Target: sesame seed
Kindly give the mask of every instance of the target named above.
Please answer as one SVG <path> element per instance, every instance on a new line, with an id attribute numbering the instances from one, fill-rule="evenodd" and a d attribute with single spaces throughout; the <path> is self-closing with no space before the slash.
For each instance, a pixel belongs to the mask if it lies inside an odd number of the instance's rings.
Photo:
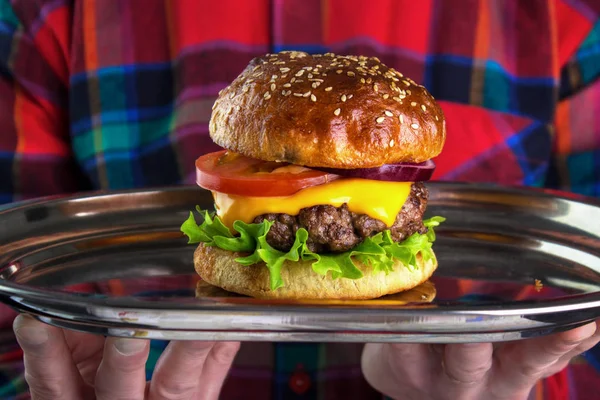
<path id="1" fill-rule="evenodd" d="M 318 68 L 322 68 L 322 65 L 321 64 L 317 64 L 316 67 Z"/>
<path id="2" fill-rule="evenodd" d="M 283 73 L 289 72 L 290 70 L 291 69 L 287 67 L 284 67 L 280 68 L 280 71 Z"/>
<path id="3" fill-rule="evenodd" d="M 411 91 L 410 90 L 406 90 L 406 93 L 409 95 L 411 95 Z"/>
<path id="4" fill-rule="evenodd" d="M 312 87 L 316 89 L 319 85 L 319 82 L 313 82 L 312 85 Z"/>
<path id="5" fill-rule="evenodd" d="M 276 84 L 274 83 L 273 82 L 270 86 L 271 91 L 274 91 L 276 88 Z"/>
<path id="6" fill-rule="evenodd" d="M 301 80 L 299 79 L 294 82 L 296 83 L 300 83 L 305 81 L 303 80 Z"/>
<path id="7" fill-rule="evenodd" d="M 298 71 L 295 75 L 295 76 L 299 77 L 303 75 L 305 71 L 303 68 L 302 70 Z"/>
<path id="8" fill-rule="evenodd" d="M 385 117 L 378 117 L 376 120 L 377 123 L 382 123 L 385 119 Z"/>
<path id="9" fill-rule="evenodd" d="M 391 140 L 390 141 L 389 146 L 392 147 L 393 147 L 395 143 L 393 139 Z"/>
<path id="10" fill-rule="evenodd" d="M 419 127 L 419 125 L 415 123 L 411 124 L 411 127 L 414 129 L 418 129 Z"/>
<path id="11" fill-rule="evenodd" d="M 344 71 L 340 69 L 340 70 L 335 71 L 337 72 L 335 73 L 340 74 Z"/>
<path id="12" fill-rule="evenodd" d="M 310 72 L 308 75 L 309 80 L 310 79 L 314 77 L 313 76 Z"/>
<path id="13" fill-rule="evenodd" d="M 409 103 L 412 105 L 410 106 L 414 106 L 413 107 L 417 105 L 417 104 L 418 103 L 414 102 Z"/>
<path id="14" fill-rule="evenodd" d="M 341 96 L 341 101 L 344 102 L 347 100 L 347 96 L 345 94 Z"/>
<path id="15" fill-rule="evenodd" d="M 341 111 L 340 107 L 339 109 L 338 107 L 335 111 L 334 109 L 334 114 L 335 116 L 339 116 Z"/>
<path id="16" fill-rule="evenodd" d="M 231 99 L 233 99 L 235 97 L 235 93 L 231 93 L 230 98 Z"/>
<path id="17" fill-rule="evenodd" d="M 264 94 L 264 98 L 267 99 L 267 100 L 271 98 L 271 96 L 269 92 L 267 92 Z"/>
<path id="18" fill-rule="evenodd" d="M 436 121 L 439 121 L 437 114 L 435 117 Z"/>
<path id="19" fill-rule="evenodd" d="M 349 94 L 347 98 L 350 99 L 353 97 L 353 94 L 350 94 L 350 96 Z"/>
<path id="20" fill-rule="evenodd" d="M 426 111 L 426 106 L 425 105 L 421 105 L 422 110 L 425 111 Z"/>
<path id="21" fill-rule="evenodd" d="M 362 84 L 366 84 L 364 83 L 366 82 L 364 78 L 361 78 L 360 81 Z"/>
<path id="22" fill-rule="evenodd" d="M 366 82 L 369 84 L 373 83 L 372 82 L 372 78 L 369 77 Z"/>
<path id="23" fill-rule="evenodd" d="M 293 93 L 294 96 L 299 97 L 301 97 L 304 96 L 300 93 Z"/>
<path id="24" fill-rule="evenodd" d="M 348 70 L 347 75 L 351 77 L 355 76 L 355 73 L 353 71 L 349 71 Z"/>
<path id="25" fill-rule="evenodd" d="M 284 87 L 289 87 L 287 88 L 291 87 L 291 84 L 290 83 L 287 83 L 282 86 Z"/>
<path id="26" fill-rule="evenodd" d="M 383 94 L 383 98 L 386 99 L 390 98 L 389 97 L 389 94 L 385 93 L 387 94 Z"/>
<path id="27" fill-rule="evenodd" d="M 255 71 L 261 66 L 258 65 L 254 67 L 252 71 L 254 72 Z"/>
<path id="28" fill-rule="evenodd" d="M 313 102 L 316 102 L 317 100 L 316 96 L 313 94 L 311 94 L 310 97 Z"/>
<path id="29" fill-rule="evenodd" d="M 393 97 L 393 101 L 394 100 L 398 102 L 400 102 L 403 100 L 399 97 Z"/>
<path id="30" fill-rule="evenodd" d="M 278 75 L 272 75 L 271 80 L 276 80 L 278 77 Z"/>
<path id="31" fill-rule="evenodd" d="M 243 93 L 247 93 L 249 91 L 249 87 L 248 86 L 244 86 L 242 89 L 242 90 Z"/>
<path id="32" fill-rule="evenodd" d="M 376 84 L 373 85 L 373 89 L 377 94 L 378 90 L 378 85 Z"/>
<path id="33" fill-rule="evenodd" d="M 330 91 L 332 90 L 332 87 L 328 87 L 324 89 L 326 90 L 325 91 L 329 92 Z"/>
<path id="34" fill-rule="evenodd" d="M 293 76 L 290 81 L 290 83 L 294 83 L 296 80 L 295 76 L 294 78 Z"/>
<path id="35" fill-rule="evenodd" d="M 383 113 L 386 113 L 384 114 L 390 117 L 393 117 L 393 113 L 387 110 Z"/>
<path id="36" fill-rule="evenodd" d="M 311 91 L 309 91 L 305 93 L 304 92 L 303 97 L 309 97 L 311 95 Z"/>
<path id="37" fill-rule="evenodd" d="M 404 118 L 402 114 L 400 114 L 399 117 L 400 123 L 403 124 L 404 122 Z"/>

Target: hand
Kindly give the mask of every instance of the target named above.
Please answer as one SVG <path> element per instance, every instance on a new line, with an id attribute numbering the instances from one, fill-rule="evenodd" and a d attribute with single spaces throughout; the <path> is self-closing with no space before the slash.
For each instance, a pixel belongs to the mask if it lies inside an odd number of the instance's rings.
<path id="1" fill-rule="evenodd" d="M 66 400 L 96 399 L 101 400 L 127 400 L 217 399 L 226 375 L 239 348 L 239 343 L 187 341 L 171 342 L 167 347 L 157 363 L 151 382 L 146 382 L 145 365 L 149 352 L 149 341 L 140 339 L 111 338 L 61 329 L 41 323 L 29 316 L 19 315 L 13 325 L 17 339 L 24 352 L 25 375 L 33 400 L 57 399 Z"/>
<path id="2" fill-rule="evenodd" d="M 441 400 L 450 399 L 473 400 L 477 399 L 494 400 L 525 400 L 538 380 L 553 375 L 567 366 L 571 359 L 596 345 L 600 339 L 600 330 L 595 322 L 572 330 L 547 336 L 519 341 L 494 344 L 489 343 L 473 344 L 430 345 L 422 344 L 367 344 L 363 350 L 362 367 L 366 379 L 374 388 L 394 399 L 411 400 Z"/>

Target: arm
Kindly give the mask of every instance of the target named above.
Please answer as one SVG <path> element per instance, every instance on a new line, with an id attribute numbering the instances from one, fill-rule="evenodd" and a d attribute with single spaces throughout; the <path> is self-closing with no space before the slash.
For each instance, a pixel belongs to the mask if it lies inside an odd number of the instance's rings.
<path id="1" fill-rule="evenodd" d="M 67 88 L 69 76 L 68 66 L 69 22 L 69 11 L 66 7 L 52 8 L 50 1 L 33 10 L 29 1 L 16 1 L 0 0 L 0 126 L 2 130 L 0 136 L 0 204 L 42 196 L 71 192 L 78 189 L 77 169 L 71 153 L 68 133 Z"/>
<path id="2" fill-rule="evenodd" d="M 71 153 L 68 133 L 67 88 L 69 76 L 68 66 L 69 20 L 69 10 L 65 7 L 51 8 L 53 2 L 42 2 L 39 8 L 31 7 L 32 3 L 26 0 L 9 1 L 0 0 L 0 205 L 31 198 L 72 192 L 79 188 L 77 169 Z M 9 308 L 3 306 L 0 310 L 0 327 L 8 327 L 15 315 Z"/>
<path id="3" fill-rule="evenodd" d="M 555 135 L 552 163 L 548 179 L 548 186 L 558 189 L 596 197 L 600 196 L 600 72 L 600 19 L 587 37 L 571 57 L 562 70 L 559 97 L 559 102 L 554 119 Z"/>

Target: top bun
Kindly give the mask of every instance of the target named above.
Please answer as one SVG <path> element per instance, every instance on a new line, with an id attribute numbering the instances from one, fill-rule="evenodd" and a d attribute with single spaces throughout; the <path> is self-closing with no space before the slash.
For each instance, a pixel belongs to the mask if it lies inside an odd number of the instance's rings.
<path id="1" fill-rule="evenodd" d="M 312 55 L 302 52 L 282 52 L 253 59 L 244 71 L 226 88 L 221 91 L 214 105 L 210 123 L 210 134 L 214 142 L 220 146 L 246 156 L 267 161 L 278 161 L 313 167 L 344 168 L 370 168 L 392 163 L 405 162 L 419 163 L 435 157 L 441 152 L 446 136 L 444 115 L 440 107 L 426 89 L 392 68 L 388 68 L 375 57 L 338 56 L 333 54 Z"/>

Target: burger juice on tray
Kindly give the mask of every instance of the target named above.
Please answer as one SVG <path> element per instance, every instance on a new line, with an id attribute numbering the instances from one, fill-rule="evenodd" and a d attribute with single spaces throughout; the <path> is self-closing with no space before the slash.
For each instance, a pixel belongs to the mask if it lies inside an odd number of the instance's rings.
<path id="1" fill-rule="evenodd" d="M 438 217 L 423 220 L 429 193 L 423 183 L 430 178 L 435 167 L 431 159 L 440 153 L 445 141 L 445 122 L 442 110 L 425 88 L 374 58 L 328 54 L 310 55 L 300 52 L 282 52 L 253 59 L 244 71 L 220 93 L 214 105 L 210 125 L 211 139 L 225 150 L 201 156 L 196 162 L 197 184 L 213 193 L 216 212 L 197 209 L 203 220 L 199 226 L 192 212 L 181 228 L 193 244 L 199 243 L 194 255 L 195 270 L 204 281 L 232 292 L 260 298 L 301 299 L 370 299 L 410 289 L 426 281 L 438 266 L 432 247 L 435 238 L 434 229 L 444 218 Z"/>

